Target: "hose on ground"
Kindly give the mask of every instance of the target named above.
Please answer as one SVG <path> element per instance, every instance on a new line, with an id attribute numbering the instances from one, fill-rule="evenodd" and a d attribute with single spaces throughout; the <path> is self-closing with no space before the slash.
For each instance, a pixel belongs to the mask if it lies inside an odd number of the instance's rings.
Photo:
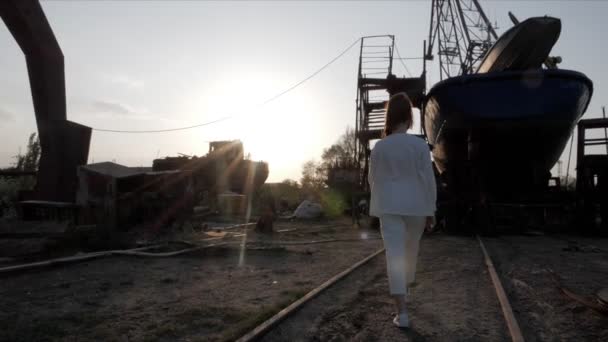
<path id="1" fill-rule="evenodd" d="M 176 251 L 158 253 L 144 252 L 148 250 L 165 246 L 165 244 L 160 244 L 125 250 L 112 250 L 88 253 L 74 256 L 47 260 L 38 262 L 16 265 L 0 268 L 0 274 L 14 273 L 23 271 L 85 261 L 103 257 L 124 255 L 127 256 L 152 257 L 154 258 L 171 257 L 189 253 L 213 247 L 217 247 L 229 245 L 243 245 L 243 242 L 222 242 L 214 244 L 202 245 L 198 245 L 185 241 L 178 241 L 195 247 L 192 247 Z M 281 246 L 318 244 L 336 242 L 356 242 L 382 239 L 379 237 L 372 237 L 364 239 L 335 239 L 302 241 L 255 241 L 245 242 L 245 246 L 258 243 L 265 245 Z"/>

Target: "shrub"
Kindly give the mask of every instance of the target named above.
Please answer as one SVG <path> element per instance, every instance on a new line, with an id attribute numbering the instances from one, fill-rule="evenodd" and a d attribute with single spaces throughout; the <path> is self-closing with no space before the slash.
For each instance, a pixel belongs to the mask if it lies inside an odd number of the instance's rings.
<path id="1" fill-rule="evenodd" d="M 321 204 L 323 208 L 324 214 L 329 218 L 335 218 L 343 215 L 347 207 L 347 203 L 345 202 L 344 197 L 341 193 L 335 190 L 329 189 L 324 189 L 320 195 Z"/>

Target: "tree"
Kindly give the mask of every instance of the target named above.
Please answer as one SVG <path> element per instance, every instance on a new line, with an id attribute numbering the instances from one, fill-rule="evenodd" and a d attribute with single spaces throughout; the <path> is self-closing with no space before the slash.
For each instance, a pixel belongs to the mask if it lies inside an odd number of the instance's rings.
<path id="1" fill-rule="evenodd" d="M 20 153 L 16 156 L 15 155 L 16 161 L 14 165 L 13 165 L 15 170 L 20 171 L 38 171 L 39 163 L 41 152 L 40 142 L 38 137 L 36 133 L 31 133 L 28 140 L 28 144 L 25 156 Z"/>
<path id="2" fill-rule="evenodd" d="M 325 179 L 322 164 L 317 162 L 313 160 L 309 160 L 303 164 L 302 171 L 302 176 L 300 180 L 300 185 L 301 183 L 303 189 L 308 190 L 319 190 L 324 187 Z"/>
<path id="3" fill-rule="evenodd" d="M 350 201 L 350 190 L 353 185 L 349 183 L 333 190 L 338 190 L 330 194 L 328 187 L 330 184 L 330 175 L 338 171 L 338 174 L 348 173 L 357 168 L 357 159 L 355 154 L 356 146 L 356 137 L 354 129 L 347 127 L 344 133 L 338 138 L 336 142 L 329 147 L 323 150 L 320 162 L 310 160 L 303 164 L 300 182 L 304 194 L 319 200 L 328 200 L 332 205 L 336 212 L 341 212 L 344 200 L 340 201 L 338 206 L 337 195 L 346 198 Z M 348 190 L 345 191 L 344 187 Z"/>
<path id="4" fill-rule="evenodd" d="M 30 176 L 26 176 L 15 179 L 0 179 L 0 216 L 10 213 L 15 214 L 14 204 L 18 199 L 20 190 L 29 190 L 33 188 L 35 183 L 35 177 Z M 13 171 L 32 171 L 36 172 L 38 169 L 41 151 L 39 140 L 36 133 L 33 133 L 29 136 L 27 148 L 25 155 L 20 153 L 14 157 L 16 159 L 13 165 L 6 170 Z"/>
<path id="5" fill-rule="evenodd" d="M 290 179 L 286 178 L 288 179 L 284 179 L 280 184 L 283 186 L 290 188 L 298 188 L 298 182 L 294 180 Z"/>
<path id="6" fill-rule="evenodd" d="M 294 208 L 303 200 L 302 195 L 300 187 L 297 181 L 289 179 L 286 179 L 277 185 L 277 199 L 279 202 L 279 207 L 281 211 L 286 211 Z"/>
<path id="7" fill-rule="evenodd" d="M 322 157 L 322 163 L 328 167 L 341 164 L 343 161 L 345 153 L 344 149 L 339 144 L 335 144 L 323 150 Z"/>
<path id="8" fill-rule="evenodd" d="M 344 133 L 339 137 L 335 143 L 328 148 L 323 150 L 321 162 L 322 176 L 325 184 L 333 188 L 350 189 L 357 180 L 356 174 L 358 174 L 357 156 L 355 155 L 356 147 L 356 136 L 355 132 L 351 127 L 347 127 Z"/>
<path id="9" fill-rule="evenodd" d="M 345 131 L 338 141 L 339 147 L 340 145 L 344 152 L 344 156 L 343 160 L 345 164 L 349 167 L 355 166 L 356 162 L 356 136 L 355 132 L 353 128 L 349 126 L 347 126 Z"/>
<path id="10" fill-rule="evenodd" d="M 356 138 L 354 130 L 350 127 L 347 127 L 345 132 L 340 136 L 336 143 L 325 149 L 322 154 L 322 163 L 324 168 L 336 167 L 347 168 L 356 167 L 356 158 L 355 154 L 356 146 Z"/>

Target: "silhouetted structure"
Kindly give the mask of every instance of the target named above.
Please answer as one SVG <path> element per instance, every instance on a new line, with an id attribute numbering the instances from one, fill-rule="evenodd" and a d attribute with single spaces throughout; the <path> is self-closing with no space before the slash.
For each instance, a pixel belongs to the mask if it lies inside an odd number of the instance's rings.
<path id="1" fill-rule="evenodd" d="M 492 25 L 477 0 L 433 0 L 431 7 L 431 22 L 429 34 L 429 44 L 428 49 L 425 53 L 425 58 L 429 60 L 433 59 L 432 53 L 436 42 L 437 52 L 439 59 L 440 79 L 469 74 L 475 72 L 479 63 L 498 37 Z"/>
<path id="2" fill-rule="evenodd" d="M 209 146 L 209 153 L 203 157 L 191 156 L 168 157 L 153 160 L 153 171 L 162 171 L 179 170 L 192 172 L 195 192 L 198 197 L 205 197 L 204 200 L 213 208 L 223 203 L 227 210 L 234 213 L 244 213 L 251 194 L 265 183 L 269 173 L 268 164 L 264 162 L 256 162 L 244 158 L 243 142 L 237 141 L 219 141 L 211 142 Z M 237 206 L 234 202 L 240 198 L 242 203 Z M 237 194 L 247 195 L 238 197 Z M 202 196 L 204 192 L 208 196 Z"/>
<path id="3" fill-rule="evenodd" d="M 64 60 L 61 49 L 38 1 L 34 0 L 2 0 L 0 4 L 0 16 L 24 53 L 26 60 L 41 147 L 41 157 L 33 199 L 39 201 L 74 202 L 77 184 L 76 169 L 87 162 L 91 132 L 91 128 L 67 120 L 66 111 Z"/>
<path id="4" fill-rule="evenodd" d="M 192 215 L 194 204 L 194 197 L 192 173 L 188 171 L 172 171 L 154 172 L 148 168 L 133 168 L 110 162 L 103 162 L 81 166 L 78 171 L 79 187 L 77 195 L 77 203 L 80 209 L 78 220 L 82 223 L 89 223 L 102 224 L 107 227 L 125 229 L 141 223 L 151 224 L 155 229 L 159 229 L 179 220 L 184 221 Z"/>
<path id="5" fill-rule="evenodd" d="M 358 74 L 356 117 L 356 123 L 355 132 L 357 140 L 356 151 L 356 157 L 360 178 L 358 182 L 360 187 L 364 191 L 368 191 L 367 176 L 369 166 L 370 148 L 370 141 L 380 139 L 384 126 L 386 102 L 391 95 L 401 92 L 406 92 L 412 101 L 414 107 L 421 108 L 425 92 L 425 69 L 420 77 L 398 77 L 393 74 L 393 62 L 395 49 L 394 42 L 394 36 L 390 35 L 362 37 L 361 41 Z"/>
<path id="6" fill-rule="evenodd" d="M 608 234 L 608 139 L 605 134 L 604 138 L 589 138 L 587 134 L 587 130 L 594 129 L 608 129 L 608 119 L 603 118 L 581 120 L 578 125 L 577 164 L 577 177 L 576 181 L 577 205 L 579 212 L 579 223 L 589 230 L 595 231 L 596 224 L 595 219 L 600 216 L 602 224 L 602 233 Z M 585 148 L 589 146 L 599 146 L 604 147 L 605 154 L 588 154 Z"/>
<path id="7" fill-rule="evenodd" d="M 439 58 L 442 81 L 434 85 L 428 92 L 424 107 L 423 125 L 429 144 L 433 145 L 433 159 L 439 175 L 443 193 L 438 204 L 440 213 L 451 226 L 469 226 L 475 222 L 481 227 L 490 227 L 493 207 L 518 208 L 525 206 L 555 206 L 556 196 L 547 196 L 551 169 L 559 158 L 571 135 L 574 127 L 586 110 L 593 92 L 593 84 L 586 76 L 578 72 L 557 69 L 555 63 L 560 58 L 550 58 L 549 54 L 561 31 L 561 22 L 558 18 L 536 17 L 520 22 L 511 15 L 515 25 L 498 38 L 477 0 L 434 0 L 429 47 L 425 58 L 431 59 L 435 45 Z"/>

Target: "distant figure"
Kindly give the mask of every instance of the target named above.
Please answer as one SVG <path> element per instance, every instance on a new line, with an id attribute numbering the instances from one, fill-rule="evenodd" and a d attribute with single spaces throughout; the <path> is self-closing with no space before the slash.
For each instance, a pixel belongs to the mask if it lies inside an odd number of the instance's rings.
<path id="1" fill-rule="evenodd" d="M 386 252 L 390 293 L 396 301 L 398 313 L 392 322 L 399 327 L 409 327 L 409 319 L 406 306 L 406 297 L 409 293 L 409 287 L 414 281 L 420 240 L 425 228 L 429 230 L 433 228 L 436 200 L 436 185 L 428 146 L 424 140 L 406 133 L 412 125 L 412 105 L 408 96 L 403 92 L 392 96 L 388 102 L 385 121 L 384 138 L 377 142 L 371 153 L 369 173 L 369 182 L 371 190 L 370 214 L 380 218 L 382 236 Z"/>
<path id="2" fill-rule="evenodd" d="M 276 215 L 271 211 L 267 207 L 258 219 L 256 223 L 256 231 L 260 233 L 266 234 L 270 234 L 274 233 L 274 229 L 273 224 L 276 217 Z"/>
<path id="3" fill-rule="evenodd" d="M 358 204 L 358 213 L 359 215 L 363 214 L 367 214 L 368 210 L 368 203 L 366 199 L 361 199 Z"/>
<path id="4" fill-rule="evenodd" d="M 256 223 L 256 231 L 260 233 L 267 234 L 273 234 L 274 230 L 273 224 L 276 218 L 276 210 L 274 196 L 270 195 L 266 198 L 260 199 L 261 206 L 260 211 L 260 216 Z"/>

